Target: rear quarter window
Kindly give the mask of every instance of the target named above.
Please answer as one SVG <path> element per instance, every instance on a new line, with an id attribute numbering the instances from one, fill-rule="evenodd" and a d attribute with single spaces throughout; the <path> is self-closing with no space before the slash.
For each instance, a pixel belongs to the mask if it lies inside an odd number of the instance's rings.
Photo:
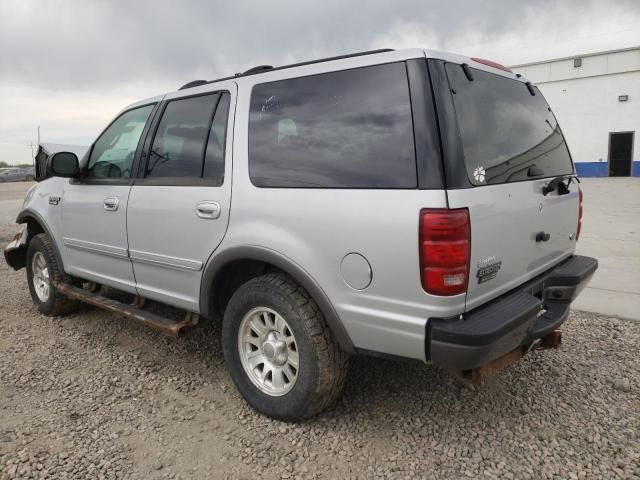
<path id="1" fill-rule="evenodd" d="M 252 89 L 249 125 L 249 173 L 254 185 L 261 187 L 333 188 L 416 188 L 417 181 L 411 107 L 405 63 L 394 63 L 259 84 Z"/>
<path id="2" fill-rule="evenodd" d="M 547 103 L 538 89 L 534 87 L 535 95 L 531 95 L 525 83 L 476 69 L 472 69 L 473 81 L 468 80 L 459 64 L 447 64 L 446 69 L 450 84 L 463 147 L 466 169 L 470 182 L 475 185 L 497 184 L 569 174 L 573 171 L 571 159 L 559 126 Z M 539 167 L 543 174 L 533 178 L 527 174 L 532 165 Z"/>

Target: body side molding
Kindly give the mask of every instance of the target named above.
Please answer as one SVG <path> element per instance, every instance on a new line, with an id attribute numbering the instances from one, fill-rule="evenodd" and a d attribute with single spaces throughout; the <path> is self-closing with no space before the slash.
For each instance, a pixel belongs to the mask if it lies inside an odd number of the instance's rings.
<path id="1" fill-rule="evenodd" d="M 76 239 L 68 237 L 63 237 L 63 243 L 65 246 L 80 250 L 82 250 L 107 256 L 119 258 L 128 258 L 127 249 L 99 243 Z"/>
<path id="2" fill-rule="evenodd" d="M 196 272 L 202 270 L 202 262 L 190 259 L 157 254 L 139 250 L 133 250 L 129 249 L 129 258 L 134 262 L 143 263 L 162 266 L 163 267 Z"/>

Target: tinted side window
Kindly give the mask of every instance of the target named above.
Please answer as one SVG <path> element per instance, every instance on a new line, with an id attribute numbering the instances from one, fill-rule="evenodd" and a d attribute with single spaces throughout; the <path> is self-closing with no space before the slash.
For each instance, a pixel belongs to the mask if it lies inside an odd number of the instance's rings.
<path id="1" fill-rule="evenodd" d="M 170 101 L 165 108 L 154 138 L 147 166 L 146 177 L 201 177 L 205 150 L 205 146 L 214 110 L 220 94 L 212 94 L 175 100 Z"/>
<path id="2" fill-rule="evenodd" d="M 412 119 L 405 63 L 395 63 L 292 79 L 256 85 L 252 91 L 249 126 L 249 170 L 252 183 L 262 187 L 386 188 L 415 188 L 417 184 Z"/>
<path id="3" fill-rule="evenodd" d="M 225 92 L 221 94 L 215 113 L 207 142 L 206 152 L 203 173 L 203 177 L 214 179 L 214 185 L 222 185 L 224 178 L 224 157 L 226 141 L 226 130 L 230 99 L 229 93 Z"/>
<path id="4" fill-rule="evenodd" d="M 131 176 L 131 170 L 136 150 L 142 133 L 148 118 L 154 106 L 149 105 L 125 112 L 112 123 L 102 134 L 94 144 L 87 166 L 87 178 L 127 178 Z"/>

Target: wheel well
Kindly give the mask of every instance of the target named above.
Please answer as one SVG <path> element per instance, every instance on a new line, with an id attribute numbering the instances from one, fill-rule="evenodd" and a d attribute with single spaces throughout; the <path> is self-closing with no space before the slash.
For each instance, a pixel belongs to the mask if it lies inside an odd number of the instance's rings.
<path id="1" fill-rule="evenodd" d="M 221 317 L 223 314 L 230 299 L 237 289 L 244 284 L 252 279 L 268 273 L 283 271 L 270 263 L 258 260 L 246 259 L 232 261 L 226 265 L 214 276 L 212 291 L 210 292 L 213 308 L 213 313 Z"/>
<path id="2" fill-rule="evenodd" d="M 28 242 L 30 242 L 32 238 L 36 235 L 41 233 L 45 233 L 45 231 L 41 224 L 34 218 L 29 216 L 25 218 L 25 223 L 27 224 L 28 234 Z"/>
<path id="3" fill-rule="evenodd" d="M 245 283 L 256 277 L 273 272 L 281 272 L 289 276 L 297 283 L 302 286 L 315 301 L 323 314 L 330 329 L 344 351 L 354 353 L 355 349 L 347 332 L 329 298 L 311 275 L 289 258 L 274 251 L 266 248 L 255 246 L 238 246 L 220 253 L 214 257 L 205 270 L 201 286 L 200 306 L 202 315 L 208 318 L 221 318 L 230 299 L 236 290 Z"/>

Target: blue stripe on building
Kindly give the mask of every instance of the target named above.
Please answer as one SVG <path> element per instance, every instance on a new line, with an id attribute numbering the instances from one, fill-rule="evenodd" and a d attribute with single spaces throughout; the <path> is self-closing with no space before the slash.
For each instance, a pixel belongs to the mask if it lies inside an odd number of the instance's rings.
<path id="1" fill-rule="evenodd" d="M 576 162 L 575 165 L 578 175 L 585 177 L 607 177 L 609 172 L 608 166 L 609 166 L 608 162 Z M 638 161 L 633 161 L 632 163 L 631 176 L 640 176 L 640 160 Z"/>

